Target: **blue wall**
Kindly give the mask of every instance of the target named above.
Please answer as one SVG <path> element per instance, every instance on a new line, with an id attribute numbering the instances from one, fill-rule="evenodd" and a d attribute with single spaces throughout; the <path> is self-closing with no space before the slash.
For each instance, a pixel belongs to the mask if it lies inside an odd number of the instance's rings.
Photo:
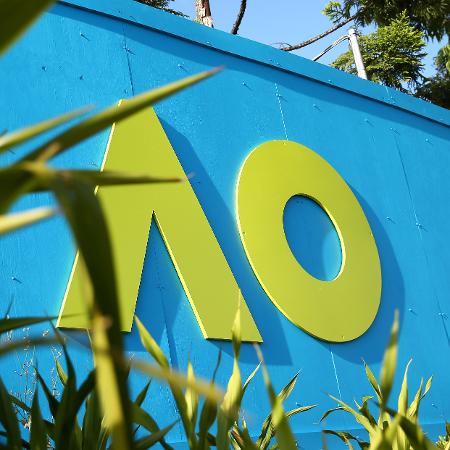
<path id="1" fill-rule="evenodd" d="M 101 107 L 151 88 L 223 64 L 227 70 L 155 107 L 165 130 L 186 172 L 194 172 L 193 186 L 265 340 L 262 346 L 275 386 L 280 389 L 296 371 L 301 370 L 300 383 L 287 403 L 287 408 L 319 402 L 319 408 L 291 420 L 303 448 L 319 447 L 321 426 L 317 422 L 323 412 L 333 405 L 325 391 L 349 402 L 370 392 L 360 360 L 363 356 L 377 374 L 395 309 L 400 309 L 401 319 L 399 364 L 402 369 L 410 357 L 414 358 L 410 377 L 412 389 L 417 387 L 421 376 L 434 375 L 433 387 L 422 408 L 422 422 L 434 436 L 450 416 L 450 358 L 447 314 L 450 308 L 450 215 L 448 208 L 450 185 L 449 112 L 413 98 L 276 49 L 210 29 L 127 0 L 59 2 L 0 62 L 0 129 L 15 129 L 90 103 Z M 329 344 L 313 338 L 292 325 L 270 302 L 250 269 L 238 235 L 234 199 L 238 171 L 246 155 L 258 144 L 275 139 L 290 139 L 310 147 L 332 164 L 350 185 L 369 219 L 379 250 L 383 276 L 383 291 L 379 313 L 368 333 L 350 344 Z M 14 315 L 58 314 L 75 251 L 71 236 L 62 217 L 0 239 L 0 314 L 12 301 Z M 156 227 L 152 227 L 136 310 L 176 367 L 185 368 L 189 356 L 198 374 L 209 378 L 220 348 L 225 353 L 219 379 L 224 383 L 231 369 L 232 353 L 230 344 L 204 340 Z M 285 224 L 294 253 L 318 277 L 332 277 L 340 263 L 340 252 L 332 226 L 315 206 L 290 202 L 285 213 Z M 109 135 L 107 130 L 56 160 L 59 167 L 99 168 Z M 249 390 L 245 406 L 248 425 L 256 433 L 268 409 L 262 380 L 258 378 Z M 13 358 L 0 360 L 1 373 L 19 393 L 25 391 L 27 374 L 19 366 L 34 357 L 32 349 L 24 349 Z M 162 426 L 172 421 L 177 412 L 166 388 L 153 383 L 149 404 Z M 68 332 L 80 374 L 92 366 L 82 335 Z M 36 350 L 40 369 L 49 380 L 54 375 L 50 350 Z M 244 345 L 241 367 L 246 376 L 258 363 L 252 347 Z M 17 209 L 55 201 L 48 194 L 30 195 L 18 203 Z M 129 353 L 145 358 L 135 331 L 126 337 Z M 325 425 L 348 429 L 356 427 L 345 415 L 335 415 Z M 319 256 L 304 261 L 298 246 L 303 241 Z M 2 164 L 10 162 L 28 150 L 24 147 L 3 157 Z M 182 441 L 181 427 L 172 430 L 170 441 Z M 132 389 L 137 390 L 144 380 L 136 376 Z M 309 219 L 301 222 L 302 212 L 309 211 Z M 19 330 L 17 338 L 29 331 Z M 304 239 L 309 229 L 312 238 Z"/>

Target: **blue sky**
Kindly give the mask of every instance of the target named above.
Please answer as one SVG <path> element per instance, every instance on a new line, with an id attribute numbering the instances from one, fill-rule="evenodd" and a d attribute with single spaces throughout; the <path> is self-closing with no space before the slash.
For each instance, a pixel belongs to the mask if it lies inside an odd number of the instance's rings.
<path id="1" fill-rule="evenodd" d="M 330 22 L 321 12 L 329 0 L 247 0 L 247 11 L 240 29 L 239 35 L 268 44 L 273 44 L 278 42 L 297 43 L 307 39 L 325 30 L 331 26 Z M 231 29 L 240 6 L 240 0 L 210 0 L 212 12 L 216 28 L 227 31 Z M 345 27 L 318 42 L 296 52 L 298 54 L 307 58 L 313 58 L 332 42 L 344 34 L 349 27 Z M 174 0 L 172 7 L 194 18 L 194 6 L 195 0 Z M 429 54 L 426 60 L 426 74 L 431 74 L 433 70 L 433 58 L 442 45 L 436 42 L 430 42 L 427 48 Z M 342 43 L 320 61 L 328 65 L 332 61 L 341 53 L 347 49 L 347 43 Z"/>

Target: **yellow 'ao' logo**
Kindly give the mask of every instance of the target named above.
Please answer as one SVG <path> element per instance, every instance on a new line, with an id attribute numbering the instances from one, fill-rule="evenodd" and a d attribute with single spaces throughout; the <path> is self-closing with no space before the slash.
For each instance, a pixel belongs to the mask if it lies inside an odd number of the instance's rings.
<path id="1" fill-rule="evenodd" d="M 380 303 L 381 287 L 381 270 L 376 244 L 363 210 L 349 187 L 342 178 L 323 158 L 302 145 L 288 141 L 270 141 L 259 146 L 249 154 L 241 169 L 236 193 L 239 231 L 247 256 L 257 278 L 273 303 L 293 323 L 317 338 L 335 342 L 349 341 L 363 335 L 375 318 Z M 151 221 L 154 217 L 203 334 L 206 339 L 230 339 L 239 293 L 239 288 L 198 200 L 189 182 L 100 188 L 98 192 L 104 208 L 110 230 L 118 284 L 122 331 L 131 331 Z M 283 209 L 293 195 L 303 195 L 311 198 L 321 205 L 333 222 L 340 238 L 343 259 L 340 272 L 334 280 L 324 281 L 314 278 L 304 270 L 290 250 L 283 228 Z M 153 109 L 149 109 L 113 126 L 102 169 L 148 174 L 161 177 L 186 177 L 183 169 Z M 87 317 L 83 299 L 81 272 L 76 257 L 57 325 L 68 328 L 87 328 Z M 241 300 L 242 337 L 244 341 L 261 342 L 262 338 L 246 303 Z"/>

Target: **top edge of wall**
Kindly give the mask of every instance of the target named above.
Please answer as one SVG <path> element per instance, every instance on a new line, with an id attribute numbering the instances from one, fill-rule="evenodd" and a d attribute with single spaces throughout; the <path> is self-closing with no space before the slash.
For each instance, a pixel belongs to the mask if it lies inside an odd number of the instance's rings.
<path id="1" fill-rule="evenodd" d="M 142 4 L 134 0 L 59 0 L 58 3 L 91 11 L 92 13 L 105 15 L 148 28 L 246 59 L 302 76 L 333 87 L 386 104 L 390 106 L 425 118 L 450 127 L 450 111 L 393 89 L 382 86 L 299 56 L 285 52 L 267 45 L 198 24 L 194 22 Z"/>

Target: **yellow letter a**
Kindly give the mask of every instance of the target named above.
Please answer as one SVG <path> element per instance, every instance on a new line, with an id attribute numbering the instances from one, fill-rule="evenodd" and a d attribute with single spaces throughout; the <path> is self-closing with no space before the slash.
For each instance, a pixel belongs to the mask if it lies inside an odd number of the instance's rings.
<path id="1" fill-rule="evenodd" d="M 154 214 L 157 224 L 205 338 L 216 339 L 230 339 L 232 325 L 237 309 L 239 294 L 239 288 L 193 190 L 190 182 L 124 186 L 100 188 L 98 194 L 101 200 L 109 224 L 118 283 L 122 331 L 131 331 L 152 215 Z M 113 126 L 103 165 L 105 170 L 174 178 L 185 178 L 185 173 L 153 109 L 149 108 Z M 88 328 L 79 270 L 76 257 L 58 322 L 58 327 L 73 328 Z M 242 338 L 246 341 L 261 341 L 261 337 L 247 305 L 243 302 L 241 309 Z"/>

